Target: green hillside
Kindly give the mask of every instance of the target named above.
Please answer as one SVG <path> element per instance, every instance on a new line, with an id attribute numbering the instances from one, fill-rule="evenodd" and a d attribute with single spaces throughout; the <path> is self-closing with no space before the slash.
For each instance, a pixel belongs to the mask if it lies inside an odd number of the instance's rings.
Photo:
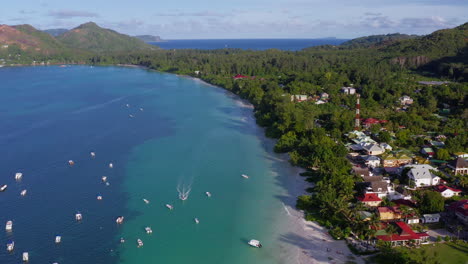
<path id="1" fill-rule="evenodd" d="M 357 38 L 345 42 L 340 45 L 340 48 L 363 48 L 383 46 L 391 44 L 401 40 L 414 39 L 420 37 L 416 35 L 411 35 L 396 33 L 393 34 L 381 35 L 375 35 Z"/>
<path id="2" fill-rule="evenodd" d="M 152 46 L 136 38 L 125 35 L 109 29 L 105 29 L 92 22 L 88 22 L 77 27 L 57 37 L 57 39 L 69 47 L 88 51 L 101 53 L 106 52 L 115 52 L 128 51 L 145 50 L 158 49 L 154 46 Z"/>

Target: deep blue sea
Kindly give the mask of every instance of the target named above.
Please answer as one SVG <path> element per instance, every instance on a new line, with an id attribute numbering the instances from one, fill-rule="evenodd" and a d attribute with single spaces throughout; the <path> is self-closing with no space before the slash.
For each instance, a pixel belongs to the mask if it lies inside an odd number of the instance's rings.
<path id="1" fill-rule="evenodd" d="M 222 264 L 254 263 L 259 264 L 287 263 L 296 240 L 282 228 L 289 220 L 283 204 L 295 201 L 295 197 L 284 186 L 291 174 L 289 164 L 273 153 L 273 143 L 263 137 L 263 130 L 256 125 L 251 108 L 229 92 L 193 79 L 136 68 L 77 66 L 61 67 L 0 67 L 0 185 L 7 184 L 8 188 L 0 194 L 0 264 L 21 264 L 21 253 L 27 251 L 30 255 L 30 263 L 49 264 L 56 262 L 60 264 L 125 264 L 144 263 L 185 264 L 189 263 Z M 261 240 L 265 247 L 260 250 L 248 246 L 246 242 L 253 238 Z M 187 201 L 180 201 L 177 190 L 191 192 Z M 8 240 L 15 241 L 15 250 L 9 254 L 5 248 Z M 5 222 L 13 220 L 13 232 L 5 231 Z M 120 225 L 115 222 L 116 216 L 125 216 L 124 224 Z M 23 172 L 23 180 L 15 181 L 15 172 Z M 136 238 L 143 239 L 144 246 L 137 249 Z M 54 244 L 55 235 L 62 235 L 62 243 Z M 83 221 L 75 221 L 76 212 L 82 212 Z M 147 226 L 153 227 L 153 235 L 144 233 Z M 100 179 L 106 175 L 110 184 L 106 186 Z M 175 206 L 172 212 L 165 207 L 166 202 Z M 20 191 L 27 188 L 27 196 L 21 197 Z M 69 166 L 68 160 L 75 160 L 75 166 Z M 211 199 L 204 194 L 207 190 L 212 193 Z M 251 177 L 245 180 L 240 174 L 247 174 Z M 199 225 L 194 222 L 195 216 L 200 219 Z M 103 200 L 96 200 L 97 195 L 103 195 Z M 91 150 L 97 154 L 93 159 L 90 154 Z M 119 244 L 121 236 L 127 241 Z M 151 202 L 145 205 L 143 198 Z"/>
<path id="2" fill-rule="evenodd" d="M 328 39 L 204 39 L 182 40 L 169 40 L 165 42 L 151 42 L 149 43 L 160 47 L 164 49 L 202 49 L 209 50 L 214 49 L 233 48 L 257 50 L 277 49 L 284 50 L 295 51 L 314 46 L 325 45 L 338 45 L 348 40 L 344 39 L 326 38 Z"/>

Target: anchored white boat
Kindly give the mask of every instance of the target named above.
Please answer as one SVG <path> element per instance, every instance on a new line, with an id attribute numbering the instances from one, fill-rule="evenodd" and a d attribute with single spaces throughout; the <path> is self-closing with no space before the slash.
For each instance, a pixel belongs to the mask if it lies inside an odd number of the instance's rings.
<path id="1" fill-rule="evenodd" d="M 27 192 L 27 190 L 25 189 L 23 190 L 22 190 L 20 194 L 21 196 L 25 196 Z"/>
<path id="2" fill-rule="evenodd" d="M 1 186 L 0 189 L 1 192 L 5 191 L 7 189 L 7 185 L 5 184 Z"/>
<path id="3" fill-rule="evenodd" d="M 120 239 L 120 243 L 124 243 L 125 241 L 125 239 L 121 237 Z"/>
<path id="4" fill-rule="evenodd" d="M 97 198 L 97 200 L 102 200 L 104 198 L 100 195 L 98 195 Z"/>
<path id="5" fill-rule="evenodd" d="M 11 252 L 12 251 L 14 250 L 14 241 L 9 241 L 7 244 L 7 251 Z"/>
<path id="6" fill-rule="evenodd" d="M 198 222 L 200 222 L 198 218 L 194 218 L 195 223 L 198 224 L 200 223 Z"/>
<path id="7" fill-rule="evenodd" d="M 11 231 L 12 230 L 13 222 L 10 220 L 6 222 L 6 224 L 5 228 L 7 231 Z"/>
<path id="8" fill-rule="evenodd" d="M 102 176 L 102 181 L 105 182 L 107 181 L 107 176 Z"/>
<path id="9" fill-rule="evenodd" d="M 209 192 L 205 192 L 205 193 L 207 197 L 211 197 L 211 193 Z"/>
<path id="10" fill-rule="evenodd" d="M 126 107 L 129 108 L 131 106 L 128 104 L 126 104 Z"/>
<path id="11" fill-rule="evenodd" d="M 140 111 L 144 111 L 144 109 L 142 108 L 140 108 Z"/>
<path id="12" fill-rule="evenodd" d="M 69 160 L 68 162 L 70 166 L 73 166 L 75 164 L 73 160 Z"/>
<path id="13" fill-rule="evenodd" d="M 166 204 L 166 207 L 171 210 L 173 210 L 173 206 L 169 204 Z"/>
<path id="14" fill-rule="evenodd" d="M 109 163 L 109 168 L 113 168 L 113 163 Z"/>
<path id="15" fill-rule="evenodd" d="M 129 117 L 132 118 L 135 116 L 131 114 L 130 113 Z"/>
<path id="16" fill-rule="evenodd" d="M 107 187 L 108 186 L 111 184 L 108 182 L 105 183 Z"/>
<path id="17" fill-rule="evenodd" d="M 152 234 L 153 231 L 152 230 L 150 227 L 145 227 L 145 230 L 147 234 Z"/>
<path id="18" fill-rule="evenodd" d="M 82 214 L 80 213 L 76 213 L 75 217 L 77 221 L 83 220 L 82 219 Z"/>
<path id="19" fill-rule="evenodd" d="M 116 223 L 118 224 L 122 224 L 124 220 L 124 217 L 123 216 L 119 216 L 118 218 L 117 216 Z"/>
<path id="20" fill-rule="evenodd" d="M 22 257 L 24 262 L 28 262 L 29 260 L 29 253 L 27 252 L 23 252 Z"/>
<path id="21" fill-rule="evenodd" d="M 55 238 L 55 243 L 58 243 L 56 244 L 61 243 L 61 236 L 57 235 Z"/>
<path id="22" fill-rule="evenodd" d="M 17 181 L 21 179 L 23 175 L 23 174 L 19 172 L 15 174 L 15 180 L 17 180 Z"/>
<path id="23" fill-rule="evenodd" d="M 143 197 L 143 201 L 147 204 L 151 203 L 150 202 L 150 201 L 144 198 Z"/>
<path id="24" fill-rule="evenodd" d="M 95 152 L 90 152 L 91 157 L 95 158 L 94 157 L 96 156 Z"/>
<path id="25" fill-rule="evenodd" d="M 244 174 L 240 175 L 244 178 L 248 179 L 250 177 L 248 175 Z"/>
<path id="26" fill-rule="evenodd" d="M 138 247 L 142 247 L 143 245 L 143 243 L 141 239 L 137 239 L 137 241 Z"/>
<path id="27" fill-rule="evenodd" d="M 259 248 L 263 248 L 262 247 L 261 243 L 257 240 L 252 239 L 252 240 L 249 241 L 248 244 L 253 247 Z"/>

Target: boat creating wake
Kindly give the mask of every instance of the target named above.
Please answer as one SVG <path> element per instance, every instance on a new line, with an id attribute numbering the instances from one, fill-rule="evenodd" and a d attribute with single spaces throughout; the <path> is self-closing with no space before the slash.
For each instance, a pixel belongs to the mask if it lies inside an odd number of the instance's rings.
<path id="1" fill-rule="evenodd" d="M 179 199 L 183 201 L 187 200 L 191 191 L 191 183 L 187 184 L 187 185 L 179 183 L 176 189 L 177 189 L 178 195 L 179 195 Z"/>

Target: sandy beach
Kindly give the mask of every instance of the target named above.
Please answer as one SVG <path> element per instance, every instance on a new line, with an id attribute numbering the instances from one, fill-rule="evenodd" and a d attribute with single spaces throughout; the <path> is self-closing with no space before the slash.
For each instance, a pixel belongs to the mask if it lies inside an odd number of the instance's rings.
<path id="1" fill-rule="evenodd" d="M 352 254 L 344 240 L 334 240 L 328 233 L 326 229 L 314 222 L 304 220 L 303 212 L 296 209 L 295 206 L 296 198 L 291 196 L 291 202 L 284 205 L 288 212 L 289 223 L 285 229 L 282 238 L 285 243 L 289 243 L 294 246 L 287 251 L 292 263 L 304 264 L 321 263 L 344 263 L 347 261 L 353 261 L 357 263 L 364 263 L 364 260 L 359 256 Z M 299 175 L 301 169 L 292 167 L 290 177 L 291 183 L 289 187 L 291 192 L 298 196 L 306 193 L 305 189 L 313 185 L 303 180 L 306 179 Z"/>

